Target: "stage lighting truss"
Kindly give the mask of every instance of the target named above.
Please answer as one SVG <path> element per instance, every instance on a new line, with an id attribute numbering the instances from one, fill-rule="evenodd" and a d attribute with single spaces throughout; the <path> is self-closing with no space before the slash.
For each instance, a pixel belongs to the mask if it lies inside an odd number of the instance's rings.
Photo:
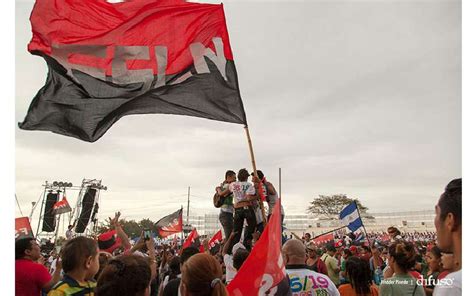
<path id="1" fill-rule="evenodd" d="M 73 184 L 71 182 L 61 181 L 54 181 L 51 183 L 50 183 L 46 181 L 46 188 L 50 190 L 58 190 L 62 188 L 65 189 L 65 188 L 69 188 L 73 187 Z"/>
<path id="2" fill-rule="evenodd" d="M 88 187 L 100 190 L 107 190 L 107 186 L 105 186 L 102 184 L 102 180 L 92 179 L 84 179 L 82 185 L 84 187 Z"/>

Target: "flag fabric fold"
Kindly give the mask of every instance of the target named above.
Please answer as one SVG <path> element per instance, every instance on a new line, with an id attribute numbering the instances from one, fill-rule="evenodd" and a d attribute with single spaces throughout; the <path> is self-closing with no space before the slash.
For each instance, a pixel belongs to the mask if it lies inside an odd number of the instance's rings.
<path id="1" fill-rule="evenodd" d="M 177 211 L 160 219 L 159 221 L 155 223 L 155 227 L 157 228 L 157 232 L 160 237 L 164 238 L 170 235 L 182 232 L 183 228 L 182 213 L 182 208 Z"/>
<path id="2" fill-rule="evenodd" d="M 352 202 L 343 209 L 340 213 L 339 217 L 342 223 L 348 227 L 352 232 L 354 232 L 363 226 L 361 217 L 360 217 L 357 206 L 356 202 Z"/>
<path id="3" fill-rule="evenodd" d="M 53 213 L 56 215 L 65 213 L 73 211 L 69 204 L 65 196 L 64 196 L 62 200 L 57 202 L 53 205 Z"/>
<path id="4" fill-rule="evenodd" d="M 170 114 L 191 116 L 246 125 L 246 117 L 241 98 L 222 4 L 204 4 L 173 0 L 164 1 L 146 0 L 111 3 L 94 0 L 73 1 L 63 0 L 37 0 L 30 18 L 33 36 L 28 46 L 30 53 L 43 57 L 48 65 L 48 74 L 46 83 L 33 99 L 23 122 L 19 123 L 20 128 L 26 130 L 45 130 L 91 142 L 97 141 L 122 116 L 137 114 Z"/>
<path id="5" fill-rule="evenodd" d="M 235 277 L 227 287 L 229 295 L 241 296 L 248 295 L 281 295 L 280 288 L 284 288 L 286 285 L 280 285 L 286 277 L 285 269 L 281 252 L 281 201 L 279 198 L 275 206 L 274 211 L 264 231 Z"/>

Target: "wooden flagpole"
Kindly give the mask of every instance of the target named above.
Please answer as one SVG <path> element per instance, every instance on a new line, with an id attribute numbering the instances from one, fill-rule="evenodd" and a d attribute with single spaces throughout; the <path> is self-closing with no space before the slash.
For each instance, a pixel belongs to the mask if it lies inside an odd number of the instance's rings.
<path id="1" fill-rule="evenodd" d="M 249 130 L 247 125 L 244 127 L 246 134 L 248 142 L 250 154 L 252 165 L 254 176 L 258 177 L 255 159 L 252 143 L 250 136 Z M 266 225 L 267 221 L 267 220 L 263 203 L 263 202 L 260 196 L 259 199 L 259 203 L 261 210 L 263 218 L 263 222 L 264 226 Z M 256 190 L 257 192 L 257 187 Z"/>
<path id="2" fill-rule="evenodd" d="M 347 226 L 343 226 L 338 228 L 337 228 L 323 233 L 315 236 L 316 237 L 311 238 L 311 240 L 313 240 L 324 235 L 334 232 L 341 229 L 345 228 Z"/>
<path id="3" fill-rule="evenodd" d="M 361 219 L 363 229 L 365 233 L 367 240 L 369 244 L 369 248 L 371 246 L 371 242 L 367 232 L 365 226 L 363 222 L 362 217 L 360 214 L 359 208 L 358 207 L 357 202 L 355 202 L 357 211 L 360 219 Z"/>

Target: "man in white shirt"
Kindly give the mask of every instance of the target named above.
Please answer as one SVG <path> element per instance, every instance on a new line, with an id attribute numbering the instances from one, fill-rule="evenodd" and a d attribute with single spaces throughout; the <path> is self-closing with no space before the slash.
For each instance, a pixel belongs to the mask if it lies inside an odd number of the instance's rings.
<path id="1" fill-rule="evenodd" d="M 312 295 L 316 296 L 318 295 L 341 296 L 335 285 L 328 276 L 309 269 L 305 263 L 306 257 L 306 249 L 304 243 L 297 239 L 290 239 L 283 245 L 282 254 L 287 274 L 290 279 L 291 292 L 295 295 Z"/>
<path id="2" fill-rule="evenodd" d="M 435 224 L 437 235 L 437 243 L 442 252 L 448 252 L 453 253 L 454 267 L 454 271 L 449 274 L 435 285 L 434 296 L 462 296 L 462 206 L 462 178 L 452 180 L 446 187 L 444 193 L 441 195 L 435 208 L 436 210 Z"/>
<path id="3" fill-rule="evenodd" d="M 67 240 L 72 240 L 70 239 L 74 238 L 74 234 L 73 229 L 75 225 L 75 221 L 73 224 L 68 226 L 68 229 L 65 234 Z"/>
<path id="4" fill-rule="evenodd" d="M 233 231 L 235 234 L 233 244 L 237 243 L 241 238 L 244 221 L 247 220 L 248 230 L 244 239 L 244 244 L 249 250 L 252 239 L 252 235 L 255 230 L 256 224 L 256 218 L 252 203 L 257 197 L 253 183 L 247 181 L 250 175 L 246 169 L 240 169 L 237 176 L 238 181 L 230 184 L 228 189 L 233 193 L 234 199 L 234 227 Z"/>

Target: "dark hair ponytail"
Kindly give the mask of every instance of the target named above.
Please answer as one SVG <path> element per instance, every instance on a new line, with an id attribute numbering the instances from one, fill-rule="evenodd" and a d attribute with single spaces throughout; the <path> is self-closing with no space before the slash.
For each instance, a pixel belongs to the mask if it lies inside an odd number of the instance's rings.
<path id="1" fill-rule="evenodd" d="M 405 241 L 398 241 L 390 245 L 389 249 L 389 253 L 391 257 L 393 257 L 399 268 L 406 272 L 414 266 L 416 262 L 416 253 L 413 244 Z"/>

